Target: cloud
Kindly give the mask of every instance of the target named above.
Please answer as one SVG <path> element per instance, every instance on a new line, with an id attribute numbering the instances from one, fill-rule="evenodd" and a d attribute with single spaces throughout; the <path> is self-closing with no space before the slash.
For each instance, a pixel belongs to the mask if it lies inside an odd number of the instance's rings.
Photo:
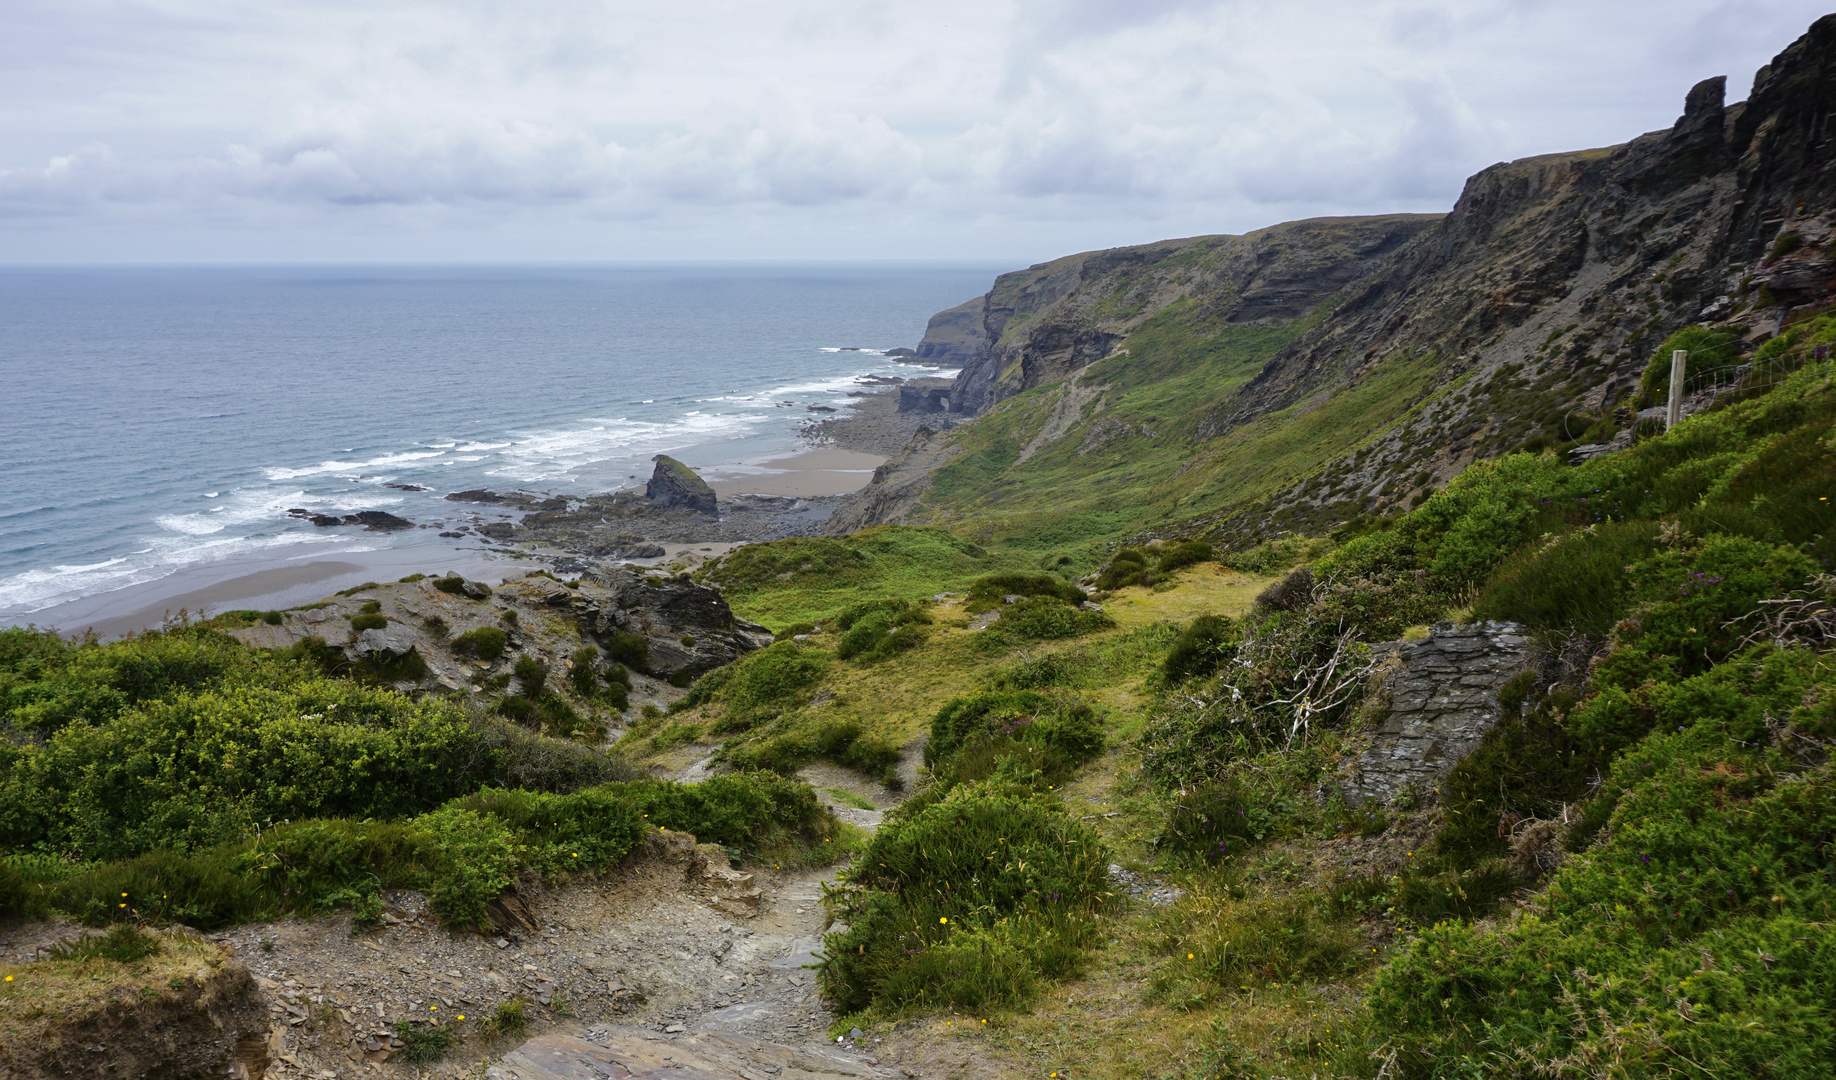
<path id="1" fill-rule="evenodd" d="M 1725 72 L 1736 87 L 1820 13 L 1810 4 L 1691 0 L 1603 5 L 1572 0 L 1133 0 L 877 0 L 791 0 L 782 6 L 699 0 L 668 6 L 592 0 L 281 4 L 276 0 L 14 0 L 0 31 L 0 228 L 16 250 L 106 259 L 172 251 L 173 238 L 276 257 L 362 235 L 356 254 L 395 236 L 403 252 L 445 252 L 467 235 L 481 254 L 572 254 L 581 236 L 618 250 L 719 252 L 727 240 L 790 255 L 996 253 L 995 246 L 1032 255 L 1188 231 L 1237 231 L 1298 215 L 1444 209 L 1468 174 L 1498 159 L 1619 141 L 1672 121 L 1691 82 Z"/>

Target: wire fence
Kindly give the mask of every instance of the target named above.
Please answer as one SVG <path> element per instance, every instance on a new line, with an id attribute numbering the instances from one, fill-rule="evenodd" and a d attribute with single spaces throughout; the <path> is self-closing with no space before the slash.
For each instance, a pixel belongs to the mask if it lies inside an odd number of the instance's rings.
<path id="1" fill-rule="evenodd" d="M 1762 391 L 1778 384 L 1810 365 L 1828 362 L 1835 346 L 1826 343 L 1800 345 L 1761 360 L 1722 364 L 1706 369 L 1700 368 L 1684 380 L 1683 396 L 1688 412 L 1695 413 L 1707 408 L 1727 394 Z M 1699 364 L 1704 352 L 1731 359 L 1738 355 L 1740 341 L 1730 341 L 1707 350 L 1692 350 L 1688 359 L 1692 365 Z M 1564 411 L 1561 429 L 1571 442 L 1580 437 L 1573 429 L 1579 417 L 1594 410 L 1572 409 Z M 1820 311 L 1780 326 L 1774 336 L 1779 336 L 1796 327 L 1827 315 L 1828 311 Z M 1636 420 L 1627 416 L 1621 426 L 1628 426 Z M 1589 421 L 1579 425 L 1585 428 L 1593 423 Z M 1669 381 L 1667 376 L 1663 381 L 1666 390 Z"/>

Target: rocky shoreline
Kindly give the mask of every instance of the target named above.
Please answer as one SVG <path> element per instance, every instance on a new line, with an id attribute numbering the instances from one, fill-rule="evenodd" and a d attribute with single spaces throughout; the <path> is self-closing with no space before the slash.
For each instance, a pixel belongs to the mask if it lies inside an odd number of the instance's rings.
<path id="1" fill-rule="evenodd" d="M 697 475 L 672 459 L 659 456 L 658 472 L 646 487 L 582 496 L 562 496 L 546 492 L 471 490 L 446 495 L 455 506 L 454 519 L 441 524 L 443 537 L 516 546 L 505 550 L 547 549 L 549 553 L 586 559 L 654 560 L 667 556 L 667 545 L 748 543 L 830 533 L 830 519 L 853 495 L 794 496 L 740 493 L 715 499 Z M 809 420 L 800 431 L 808 449 L 822 447 L 887 457 L 899 454 L 921 428 L 941 430 L 962 418 L 946 411 L 950 380 L 938 378 L 907 380 L 872 378 L 850 394 L 854 404 L 849 413 Z M 329 518 L 315 524 L 371 526 L 369 522 Z"/>

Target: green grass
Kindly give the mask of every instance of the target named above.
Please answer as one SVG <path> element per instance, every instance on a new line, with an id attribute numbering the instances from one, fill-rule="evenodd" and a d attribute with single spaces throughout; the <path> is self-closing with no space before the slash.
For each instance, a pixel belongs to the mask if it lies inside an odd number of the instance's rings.
<path id="1" fill-rule="evenodd" d="M 1305 324 L 1304 320 L 1286 327 L 1204 327 L 1194 309 L 1179 304 L 1141 326 L 1123 345 L 1130 353 L 1094 364 L 1082 382 L 1107 385 L 1106 405 L 1022 463 L 1021 451 L 1044 425 L 1064 387 L 1055 383 L 1017 395 L 954 435 L 964 452 L 938 472 L 918 517 L 950 522 L 991 547 L 1016 549 L 1036 566 L 1064 558 L 1079 572 L 1094 568 L 1105 545 L 1157 522 L 1183 520 L 1252 504 L 1382 432 L 1435 394 L 1440 365 L 1426 357 L 1392 357 L 1380 363 L 1358 383 L 1260 418 L 1243 427 L 1216 433 L 1234 395 Z M 1086 450 L 1085 438 L 1099 422 L 1146 426 L 1156 436 L 1127 438 Z"/>
<path id="2" fill-rule="evenodd" d="M 822 621 L 868 597 L 889 596 L 915 604 L 940 591 L 965 591 L 973 580 L 988 573 L 1021 568 L 1013 555 L 994 552 L 942 529 L 883 526 L 840 538 L 801 538 L 748 545 L 697 572 L 699 580 L 722 587 L 735 613 L 775 628 Z"/>

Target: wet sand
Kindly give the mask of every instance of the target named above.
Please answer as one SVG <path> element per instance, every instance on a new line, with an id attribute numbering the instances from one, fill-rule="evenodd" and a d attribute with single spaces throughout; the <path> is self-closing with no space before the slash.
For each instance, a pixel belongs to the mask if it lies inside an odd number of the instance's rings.
<path id="1" fill-rule="evenodd" d="M 393 581 L 412 573 L 460 572 L 468 577 L 494 583 L 523 568 L 511 559 L 482 552 L 455 551 L 449 547 L 420 544 L 409 547 L 338 553 L 338 558 L 272 564 L 228 578 L 218 578 L 228 567 L 199 566 L 154 581 L 84 598 L 40 611 L 31 618 L 35 624 L 72 635 L 90 631 L 106 639 L 158 627 L 169 617 L 177 617 L 182 610 L 193 618 L 238 609 L 273 610 L 315 602 L 337 591 L 371 581 Z M 250 569 L 245 562 L 236 569 Z"/>
<path id="2" fill-rule="evenodd" d="M 817 447 L 800 453 L 751 466 L 730 466 L 707 469 L 704 477 L 720 498 L 746 493 L 802 498 L 848 494 L 868 485 L 875 469 L 886 460 L 883 456 L 835 447 Z"/>

